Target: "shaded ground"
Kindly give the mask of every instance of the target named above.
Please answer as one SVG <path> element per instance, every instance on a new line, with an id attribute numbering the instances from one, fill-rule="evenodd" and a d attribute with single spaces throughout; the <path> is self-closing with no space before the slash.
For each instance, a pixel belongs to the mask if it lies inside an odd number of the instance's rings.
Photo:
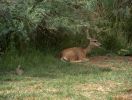
<path id="1" fill-rule="evenodd" d="M 132 64 L 132 56 L 111 56 L 113 57 L 109 56 L 97 56 L 95 57 L 90 57 L 90 62 L 95 63 L 95 64 L 98 63 L 102 63 L 109 62 L 113 61 L 118 63 L 123 62 L 127 62 Z"/>

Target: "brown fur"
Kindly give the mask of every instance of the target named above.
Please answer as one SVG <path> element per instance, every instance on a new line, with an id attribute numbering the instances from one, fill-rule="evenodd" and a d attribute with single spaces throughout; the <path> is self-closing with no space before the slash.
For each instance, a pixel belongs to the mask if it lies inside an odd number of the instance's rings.
<path id="1" fill-rule="evenodd" d="M 101 46 L 100 45 L 99 41 L 98 43 L 97 40 L 93 39 L 90 38 L 90 42 L 88 46 L 89 47 L 84 48 L 78 47 L 69 48 L 65 49 L 62 51 L 61 51 L 60 55 L 60 59 L 64 61 L 75 62 L 81 62 L 88 61 L 88 59 L 86 57 L 87 53 L 89 53 L 93 48 Z"/>

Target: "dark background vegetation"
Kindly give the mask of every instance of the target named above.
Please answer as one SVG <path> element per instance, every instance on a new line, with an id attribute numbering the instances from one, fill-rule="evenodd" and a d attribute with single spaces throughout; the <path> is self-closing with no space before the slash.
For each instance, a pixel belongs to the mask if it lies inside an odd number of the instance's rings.
<path id="1" fill-rule="evenodd" d="M 10 51 L 21 54 L 34 49 L 45 51 L 58 51 L 64 48 L 76 46 L 80 46 L 85 47 L 88 43 L 86 38 L 87 36 L 96 38 L 103 44 L 101 49 L 96 50 L 96 54 L 101 54 L 112 53 L 122 55 L 132 55 L 132 0 L 0 0 L 0 54 L 4 54 Z"/>

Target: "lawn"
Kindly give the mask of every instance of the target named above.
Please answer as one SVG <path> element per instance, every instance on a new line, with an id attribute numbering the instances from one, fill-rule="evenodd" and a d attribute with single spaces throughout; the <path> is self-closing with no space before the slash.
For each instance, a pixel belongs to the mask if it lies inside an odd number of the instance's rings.
<path id="1" fill-rule="evenodd" d="M 45 54 L 40 52 L 36 52 L 34 53 L 30 53 L 26 54 L 23 56 L 16 55 L 12 55 L 8 54 L 0 57 L 0 100 L 112 100 L 118 96 L 116 95 L 124 95 L 129 94 L 132 89 L 132 57 L 117 57 L 113 56 L 113 57 L 104 56 L 90 57 L 90 61 L 89 62 L 81 63 L 73 63 L 63 62 L 58 59 L 51 54 Z M 18 65 L 21 65 L 24 71 L 23 75 L 17 75 L 15 74 L 15 70 Z"/>

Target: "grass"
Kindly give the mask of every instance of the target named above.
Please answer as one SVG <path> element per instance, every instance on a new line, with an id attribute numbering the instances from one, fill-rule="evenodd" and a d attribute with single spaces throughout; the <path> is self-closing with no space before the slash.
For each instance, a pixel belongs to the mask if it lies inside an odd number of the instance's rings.
<path id="1" fill-rule="evenodd" d="M 107 67 L 102 67 L 97 64 L 92 63 L 88 62 L 86 63 L 74 64 L 63 62 L 53 56 L 54 55 L 44 53 L 37 51 L 35 52 L 31 52 L 21 56 L 8 54 L 0 58 L 0 100 L 112 100 L 112 97 L 123 92 L 128 89 L 132 86 L 132 77 L 131 79 L 132 73 L 132 68 L 130 63 L 125 61 L 123 62 L 117 62 L 114 60 L 106 62 L 107 63 Z M 20 76 L 14 74 L 15 68 L 20 64 L 24 70 L 24 74 Z M 115 69 L 112 68 L 111 65 L 114 66 Z"/>

